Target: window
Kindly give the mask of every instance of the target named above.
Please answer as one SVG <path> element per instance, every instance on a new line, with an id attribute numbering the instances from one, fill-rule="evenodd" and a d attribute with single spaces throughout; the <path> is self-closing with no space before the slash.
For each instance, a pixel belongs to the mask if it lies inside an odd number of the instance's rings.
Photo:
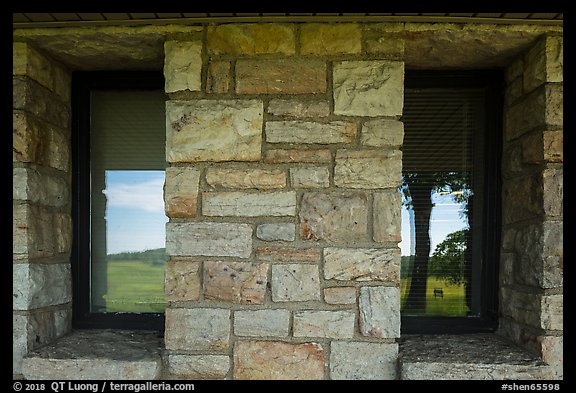
<path id="1" fill-rule="evenodd" d="M 165 167 L 165 98 L 162 74 L 150 72 L 113 73 L 109 72 L 75 73 L 73 81 L 73 186 L 75 194 L 73 210 L 74 218 L 73 269 L 74 281 L 74 325 L 81 328 L 96 328 L 163 329 L 164 296 L 165 226 L 167 219 L 164 213 L 163 190 Z"/>
<path id="2" fill-rule="evenodd" d="M 500 149 L 500 78 L 498 72 L 439 72 L 407 71 L 405 79 L 404 127 L 402 200 L 401 293 L 402 333 L 449 333 L 493 330 L 497 318 L 497 279 L 499 247 Z"/>

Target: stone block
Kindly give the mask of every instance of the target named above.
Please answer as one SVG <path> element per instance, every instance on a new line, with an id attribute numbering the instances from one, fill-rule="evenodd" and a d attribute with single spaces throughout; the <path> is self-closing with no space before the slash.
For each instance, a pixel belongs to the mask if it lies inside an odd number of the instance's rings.
<path id="1" fill-rule="evenodd" d="M 201 287 L 200 276 L 200 261 L 177 260 L 171 260 L 166 263 L 165 280 L 165 290 L 166 300 L 171 302 L 180 301 L 194 301 L 199 300 Z"/>
<path id="2" fill-rule="evenodd" d="M 268 264 L 259 264 L 248 262 L 238 262 L 204 261 L 204 297 L 207 299 L 214 299 L 243 304 L 263 304 L 266 292 Z"/>
<path id="3" fill-rule="evenodd" d="M 70 264 L 26 264 L 13 264 L 13 310 L 29 310 L 43 307 L 68 303 L 72 300 L 71 273 Z"/>
<path id="4" fill-rule="evenodd" d="M 228 55 L 239 56 L 268 55 L 276 54 L 283 55 L 295 55 L 295 26 L 290 24 L 266 23 L 256 23 L 254 24 L 225 24 L 214 26 L 208 26 L 207 35 L 207 50 L 210 55 Z"/>
<path id="5" fill-rule="evenodd" d="M 295 241 L 295 223 L 269 223 L 258 225 L 256 231 L 256 236 L 260 239 L 266 241 Z"/>
<path id="6" fill-rule="evenodd" d="M 400 338 L 400 292 L 398 287 L 370 286 L 360 288 L 359 303 L 359 322 L 360 332 L 365 336 L 369 336 L 381 338 Z"/>
<path id="7" fill-rule="evenodd" d="M 276 169 L 237 169 L 215 168 L 208 168 L 206 175 L 206 180 L 209 186 L 216 188 L 256 189 L 276 189 L 286 187 L 286 174 L 284 170 Z"/>
<path id="8" fill-rule="evenodd" d="M 326 74 L 326 65 L 325 61 L 298 59 L 291 58 L 278 60 L 268 59 L 256 60 L 258 59 L 241 59 L 237 61 L 236 68 L 236 94 L 299 94 L 326 93 L 327 89 Z"/>
<path id="9" fill-rule="evenodd" d="M 330 376 L 332 380 L 393 380 L 397 378 L 396 368 L 398 349 L 398 344 L 394 343 L 356 342 L 333 341 L 331 344 L 330 367 Z"/>
<path id="10" fill-rule="evenodd" d="M 167 127 L 166 158 L 168 162 L 237 161 L 258 161 L 261 156 L 263 109 L 262 101 L 253 99 L 249 100 L 206 100 L 202 99 L 191 101 L 166 101 L 166 123 Z"/>
<path id="11" fill-rule="evenodd" d="M 329 179 L 330 175 L 328 167 L 295 167 L 290 169 L 290 178 L 292 187 L 297 188 L 326 188 L 330 186 L 330 181 Z"/>
<path id="12" fill-rule="evenodd" d="M 328 288 L 324 288 L 324 301 L 329 304 L 356 304 L 356 287 L 330 287 Z"/>
<path id="13" fill-rule="evenodd" d="M 271 287 L 272 293 L 272 301 L 277 302 L 312 301 L 320 300 L 320 283 L 319 270 L 317 265 L 305 264 L 273 264 L 272 269 Z"/>
<path id="14" fill-rule="evenodd" d="M 376 147 L 398 147 L 403 144 L 404 136 L 404 124 L 400 121 L 388 119 L 379 119 L 377 120 L 373 120 L 367 121 L 362 125 L 360 143 L 365 146 Z"/>
<path id="15" fill-rule="evenodd" d="M 312 310 L 308 311 L 294 311 L 293 332 L 294 337 L 314 337 L 340 339 L 348 338 L 352 338 L 354 334 L 354 329 L 355 315 L 354 311 L 343 310 L 341 311 L 321 311 Z"/>
<path id="16" fill-rule="evenodd" d="M 201 169 L 186 167 L 167 167 L 165 174 L 166 178 L 164 191 L 165 209 L 166 215 L 170 217 L 176 217 L 189 218 L 196 217 L 197 213 L 197 209 L 198 193 Z"/>
<path id="17" fill-rule="evenodd" d="M 334 64 L 333 75 L 334 113 L 338 115 L 353 116 L 402 116 L 404 96 L 404 63 L 400 61 L 373 60 L 369 61 L 345 61 Z"/>
<path id="18" fill-rule="evenodd" d="M 337 193 L 307 192 L 302 196 L 299 215 L 302 240 L 325 240 L 331 242 L 355 242 L 368 240 L 368 199 L 366 194 L 361 192 L 347 193 Z"/>
<path id="19" fill-rule="evenodd" d="M 382 28 L 380 24 L 366 24 L 364 27 L 363 37 L 364 35 L 364 48 L 367 53 L 377 55 L 381 58 L 397 60 L 404 60 L 405 42 L 402 32 L 398 29 L 396 31 L 392 31 L 388 28 Z"/>
<path id="20" fill-rule="evenodd" d="M 501 299 L 501 306 L 502 314 L 511 318 L 519 323 L 547 330 L 563 330 L 563 295 L 544 295 L 522 292 L 509 288 L 503 287 L 500 289 Z"/>
<path id="21" fill-rule="evenodd" d="M 563 132 L 561 131 L 546 131 L 528 134 L 521 139 L 522 146 L 522 163 L 527 164 L 558 163 L 563 163 Z"/>
<path id="22" fill-rule="evenodd" d="M 355 139 L 357 128 L 356 124 L 351 122 L 338 121 L 334 121 L 327 123 L 294 120 L 292 121 L 270 121 L 266 123 L 266 142 L 271 143 L 288 143 L 311 144 L 323 144 L 352 143 Z"/>
<path id="23" fill-rule="evenodd" d="M 342 248 L 328 247 L 324 249 L 324 279 L 364 281 L 383 281 L 393 283 L 400 283 L 400 253 L 398 248 L 390 249 L 368 248 Z"/>
<path id="24" fill-rule="evenodd" d="M 380 243 L 397 243 L 401 241 L 401 215 L 402 205 L 400 193 L 395 190 L 386 190 L 386 191 L 374 193 L 373 200 L 373 240 Z"/>
<path id="25" fill-rule="evenodd" d="M 563 217 L 563 169 L 545 169 L 542 174 L 543 180 L 543 206 L 544 214 L 548 217 Z"/>
<path id="26" fill-rule="evenodd" d="M 282 163 L 306 163 L 319 164 L 324 163 L 328 164 L 331 163 L 331 153 L 329 149 L 314 149 L 308 150 L 286 149 L 267 149 L 264 154 L 264 162 L 273 164 Z"/>
<path id="27" fill-rule="evenodd" d="M 525 58 L 525 68 L 523 76 L 524 91 L 529 92 L 544 83 L 563 83 L 563 40 L 562 36 L 552 36 L 548 35 L 543 37 L 530 49 Z"/>
<path id="28" fill-rule="evenodd" d="M 325 363 L 324 350 L 320 344 L 312 343 L 293 344 L 279 341 L 241 341 L 235 342 L 233 354 L 234 360 L 233 378 L 240 380 L 317 380 L 324 379 L 324 369 Z"/>
<path id="29" fill-rule="evenodd" d="M 237 336 L 264 337 L 287 337 L 289 332 L 290 311 L 285 309 L 267 309 L 263 310 L 239 310 L 234 312 L 234 334 Z"/>
<path id="30" fill-rule="evenodd" d="M 305 262 L 319 263 L 321 256 L 321 249 L 317 248 L 291 248 L 269 247 L 260 247 L 255 249 L 256 258 L 261 261 L 278 262 L 294 262 L 307 263 Z"/>
<path id="31" fill-rule="evenodd" d="M 509 224 L 527 219 L 544 215 L 543 200 L 543 175 L 533 174 L 526 176 L 518 177 L 504 182 L 502 188 L 502 200 L 503 224 Z"/>
<path id="32" fill-rule="evenodd" d="M 329 116 L 330 112 L 330 106 L 328 101 L 306 101 L 294 99 L 272 99 L 269 103 L 267 112 L 273 115 L 280 116 L 288 116 L 302 118 L 316 118 Z"/>
<path id="33" fill-rule="evenodd" d="M 230 359 L 228 355 L 196 355 L 170 354 L 168 357 L 168 373 L 175 378 L 180 379 L 220 380 L 226 377 L 230 368 Z"/>
<path id="34" fill-rule="evenodd" d="M 230 310 L 226 309 L 208 308 L 197 308 L 191 309 L 175 308 L 168 308 L 165 312 L 166 317 L 165 338 L 166 349 L 171 350 L 225 351 L 229 346 L 230 326 L 231 322 L 230 317 Z"/>
<path id="35" fill-rule="evenodd" d="M 250 256 L 252 248 L 252 228 L 249 224 L 231 223 L 201 222 L 168 222 L 166 225 L 166 254 L 174 256 L 225 256 L 247 258 Z"/>
<path id="36" fill-rule="evenodd" d="M 13 75 L 28 76 L 40 84 L 54 92 L 59 92 L 55 88 L 55 79 L 54 77 L 56 72 L 55 68 L 59 68 L 59 66 L 41 54 L 26 42 L 13 42 Z"/>
<path id="37" fill-rule="evenodd" d="M 209 192 L 203 193 L 202 200 L 202 213 L 206 216 L 223 216 L 246 217 L 273 216 L 294 216 L 296 212 L 296 193 L 293 191 L 278 191 L 274 192 L 262 192 L 258 193 L 240 192 Z"/>
<path id="38" fill-rule="evenodd" d="M 68 183 L 65 179 L 33 168 L 23 168 L 13 167 L 13 199 L 25 201 L 40 205 L 49 206 L 60 208 L 70 203 L 70 191 Z"/>
<path id="39" fill-rule="evenodd" d="M 206 92 L 210 94 L 223 94 L 228 92 L 230 87 L 231 82 L 231 65 L 230 61 L 211 61 L 208 66 L 207 78 L 206 87 Z"/>
<path id="40" fill-rule="evenodd" d="M 330 56 L 345 54 L 361 54 L 361 29 L 359 24 L 348 23 L 328 24 L 306 23 L 301 26 L 300 36 L 301 48 L 301 54 L 305 55 Z"/>
<path id="41" fill-rule="evenodd" d="M 202 53 L 202 43 L 199 41 L 166 41 L 164 44 L 164 69 L 165 89 L 166 93 L 171 93 L 184 90 L 197 91 L 201 91 Z"/>
<path id="42" fill-rule="evenodd" d="M 336 156 L 336 162 L 334 172 L 334 182 L 337 187 L 359 188 L 370 189 L 395 188 L 401 184 L 402 151 L 396 150 L 386 151 L 356 150 L 338 150 Z"/>

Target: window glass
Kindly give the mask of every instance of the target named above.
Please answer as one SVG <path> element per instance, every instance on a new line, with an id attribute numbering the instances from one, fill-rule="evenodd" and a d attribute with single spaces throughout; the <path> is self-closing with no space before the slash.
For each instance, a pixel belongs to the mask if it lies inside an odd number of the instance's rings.
<path id="1" fill-rule="evenodd" d="M 165 123 L 164 94 L 160 91 L 104 91 L 96 90 L 91 93 L 91 190 L 90 243 L 91 265 L 90 275 L 91 287 L 91 312 L 99 313 L 118 312 L 152 313 L 163 312 L 166 305 L 164 297 L 165 235 L 165 225 L 167 218 L 164 213 L 163 192 L 165 169 Z"/>

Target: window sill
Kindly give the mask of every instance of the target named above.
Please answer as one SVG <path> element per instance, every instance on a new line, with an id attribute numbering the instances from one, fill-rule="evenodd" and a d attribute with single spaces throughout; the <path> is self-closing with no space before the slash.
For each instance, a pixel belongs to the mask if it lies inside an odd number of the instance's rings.
<path id="1" fill-rule="evenodd" d="M 160 378 L 162 365 L 161 356 L 162 341 L 157 332 L 102 330 L 77 330 L 47 346 L 38 349 L 29 354 L 24 360 L 22 370 L 24 378 L 30 380 L 83 380 L 87 379 L 100 380 L 104 379 L 129 380 L 151 380 Z"/>
<path id="2" fill-rule="evenodd" d="M 553 379 L 553 369 L 536 356 L 495 334 L 483 334 L 449 335 L 406 335 L 401 338 L 399 346 L 399 359 L 400 379 L 409 380 L 430 380 L 434 379 L 455 380 L 501 380 L 514 379 L 518 380 L 545 379 Z"/>

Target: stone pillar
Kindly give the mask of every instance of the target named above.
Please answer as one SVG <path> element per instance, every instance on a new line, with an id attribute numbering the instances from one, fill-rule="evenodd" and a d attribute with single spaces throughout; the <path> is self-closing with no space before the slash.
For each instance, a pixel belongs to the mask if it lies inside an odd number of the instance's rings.
<path id="1" fill-rule="evenodd" d="M 229 24 L 208 27 L 205 36 L 180 37 L 165 42 L 167 161 L 165 199 L 168 222 L 166 248 L 169 259 L 166 277 L 166 295 L 171 304 L 166 311 L 165 341 L 169 376 L 179 378 L 280 379 L 395 379 L 400 327 L 400 198 L 396 189 L 401 183 L 401 159 L 404 62 L 369 46 L 366 60 L 361 43 L 375 41 L 373 30 L 366 38 L 360 25 Z"/>
<path id="2" fill-rule="evenodd" d="M 507 84 L 505 100 L 503 153 L 502 236 L 500 286 L 500 305 L 501 315 L 499 332 L 541 356 L 543 360 L 553 366 L 556 378 L 562 378 L 563 370 L 563 145 L 563 42 L 562 36 L 544 36 L 524 55 L 512 63 L 506 70 Z"/>
<path id="3" fill-rule="evenodd" d="M 71 205 L 70 112 L 70 89 L 71 77 L 67 70 L 25 43 L 18 42 L 13 45 L 13 249 L 13 367 L 15 375 L 21 374 L 22 359 L 31 350 L 40 345 L 50 342 L 70 331 L 72 290 L 70 255 L 72 238 Z"/>

